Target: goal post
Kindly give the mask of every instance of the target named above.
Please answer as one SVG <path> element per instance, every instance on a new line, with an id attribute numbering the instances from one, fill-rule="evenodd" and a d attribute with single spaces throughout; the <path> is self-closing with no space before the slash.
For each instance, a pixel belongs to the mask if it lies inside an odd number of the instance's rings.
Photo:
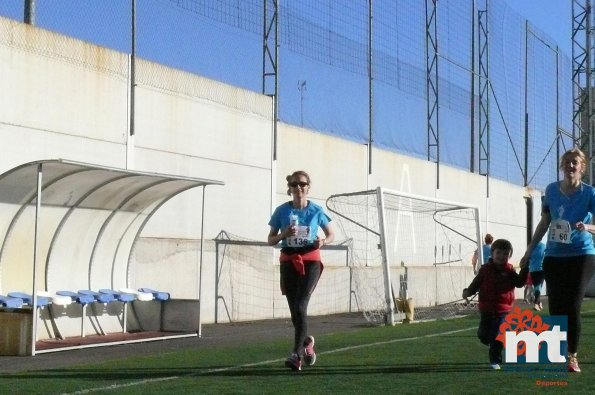
<path id="1" fill-rule="evenodd" d="M 327 200 L 327 205 L 344 237 L 352 239 L 352 257 L 354 285 L 358 305 L 369 321 L 395 324 L 395 312 L 403 313 L 395 299 L 414 302 L 418 319 L 443 317 L 453 313 L 446 312 L 446 307 L 460 301 L 461 290 L 473 279 L 472 256 L 481 244 L 479 207 L 467 204 L 452 202 L 379 187 L 372 190 L 331 195 Z M 431 311 L 439 317 L 423 317 L 424 313 Z"/>
<path id="2" fill-rule="evenodd" d="M 379 214 L 380 244 L 384 281 L 385 306 L 386 322 L 394 325 L 395 319 L 394 321 L 393 296 L 394 292 L 392 288 L 392 284 L 390 276 L 390 257 L 387 251 L 388 244 L 385 220 L 386 216 L 385 207 L 385 203 L 382 188 L 378 187 L 376 191 L 377 195 L 378 206 Z"/>

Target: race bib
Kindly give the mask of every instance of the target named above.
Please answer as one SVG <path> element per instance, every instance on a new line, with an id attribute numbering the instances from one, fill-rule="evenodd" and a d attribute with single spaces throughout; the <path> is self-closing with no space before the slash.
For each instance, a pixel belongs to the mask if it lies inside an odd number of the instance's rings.
<path id="1" fill-rule="evenodd" d="M 548 239 L 551 241 L 556 242 L 567 244 L 570 244 L 571 227 L 569 222 L 564 220 L 559 219 L 551 222 L 549 231 L 549 235 Z"/>
<path id="2" fill-rule="evenodd" d="M 288 247 L 301 247 L 305 246 L 309 244 L 308 236 L 309 232 L 309 226 L 298 226 L 298 231 L 295 236 L 291 236 L 286 239 Z"/>

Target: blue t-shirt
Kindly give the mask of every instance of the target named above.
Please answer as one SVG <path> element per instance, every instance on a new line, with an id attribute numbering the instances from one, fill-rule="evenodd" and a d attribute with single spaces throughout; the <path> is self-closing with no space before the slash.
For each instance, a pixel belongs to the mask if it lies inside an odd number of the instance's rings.
<path id="1" fill-rule="evenodd" d="M 491 245 L 485 244 L 482 246 L 483 260 L 483 264 L 487 264 L 488 261 L 491 256 Z"/>
<path id="2" fill-rule="evenodd" d="M 529 258 L 529 272 L 543 271 L 543 267 L 542 265 L 545 254 L 546 245 L 542 242 L 539 242 L 534 248 Z"/>
<path id="3" fill-rule="evenodd" d="M 318 234 L 319 227 L 323 227 L 329 224 L 331 220 L 323 210 L 322 207 L 308 200 L 307 206 L 302 210 L 292 208 L 292 202 L 286 202 L 275 209 L 268 224 L 272 227 L 281 230 L 287 228 L 290 224 L 290 215 L 297 215 L 298 219 L 299 232 L 297 236 L 293 238 L 287 238 L 282 240 L 282 247 L 303 247 L 312 245 Z"/>
<path id="4" fill-rule="evenodd" d="M 542 204 L 542 212 L 549 212 L 552 222 L 556 220 L 561 220 L 568 221 L 571 231 L 569 244 L 553 241 L 548 238 L 546 247 L 545 256 L 560 257 L 587 255 L 595 255 L 595 249 L 592 235 L 586 231 L 578 231 L 576 228 L 576 223 L 581 221 L 586 224 L 591 224 L 595 210 L 595 189 L 588 184 L 582 183 L 579 189 L 573 194 L 569 196 L 564 195 L 560 189 L 560 182 L 555 182 L 548 185 L 546 189 Z"/>

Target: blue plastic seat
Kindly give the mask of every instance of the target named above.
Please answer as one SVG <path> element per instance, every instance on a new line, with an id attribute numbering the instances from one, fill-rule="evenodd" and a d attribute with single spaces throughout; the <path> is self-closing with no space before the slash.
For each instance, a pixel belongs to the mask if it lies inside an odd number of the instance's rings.
<path id="1" fill-rule="evenodd" d="M 0 296 L 0 303 L 3 307 L 12 308 L 21 308 L 24 303 L 22 299 L 18 298 L 1 295 Z"/>
<path id="2" fill-rule="evenodd" d="M 94 297 L 90 295 L 86 295 L 71 291 L 63 290 L 55 292 L 58 295 L 67 296 L 71 297 L 72 300 L 82 305 L 84 305 L 92 303 L 96 300 L 95 299 Z"/>
<path id="3" fill-rule="evenodd" d="M 9 292 L 8 295 L 9 297 L 22 299 L 23 303 L 24 304 L 32 306 L 33 304 L 33 298 L 31 294 L 29 294 L 22 292 Z M 41 296 L 37 296 L 37 306 L 41 307 L 49 305 L 51 303 L 51 299 L 47 297 Z"/>
<path id="4" fill-rule="evenodd" d="M 115 300 L 114 296 L 110 294 L 97 292 L 90 290 L 79 290 L 78 293 L 82 295 L 86 295 L 91 296 L 93 297 L 95 301 L 102 303 L 107 303 L 111 302 Z"/>
<path id="5" fill-rule="evenodd" d="M 155 299 L 157 300 L 164 301 L 170 299 L 170 294 L 166 292 L 158 291 L 155 290 L 150 288 L 139 288 L 140 293 L 141 292 L 152 293 Z"/>
<path id="6" fill-rule="evenodd" d="M 101 289 L 100 288 L 99 293 L 110 295 L 111 295 L 117 300 L 125 303 L 134 301 L 137 297 L 133 294 L 125 293 L 121 292 L 111 289 Z"/>
<path id="7" fill-rule="evenodd" d="M 65 296 L 69 296 L 73 301 L 81 305 L 82 310 L 81 317 L 81 337 L 85 337 L 85 325 L 86 309 L 87 305 L 91 304 L 95 302 L 95 298 L 91 295 L 86 295 L 76 292 L 64 290 L 55 292 L 58 295 Z"/>

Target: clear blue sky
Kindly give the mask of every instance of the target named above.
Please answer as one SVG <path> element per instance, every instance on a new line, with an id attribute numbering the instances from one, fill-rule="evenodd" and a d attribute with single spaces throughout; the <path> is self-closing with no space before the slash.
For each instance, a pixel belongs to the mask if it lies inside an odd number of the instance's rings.
<path id="1" fill-rule="evenodd" d="M 508 5 L 523 17 L 529 20 L 531 23 L 554 39 L 564 52 L 570 57 L 572 48 L 571 32 L 572 30 L 572 0 L 505 0 Z"/>

